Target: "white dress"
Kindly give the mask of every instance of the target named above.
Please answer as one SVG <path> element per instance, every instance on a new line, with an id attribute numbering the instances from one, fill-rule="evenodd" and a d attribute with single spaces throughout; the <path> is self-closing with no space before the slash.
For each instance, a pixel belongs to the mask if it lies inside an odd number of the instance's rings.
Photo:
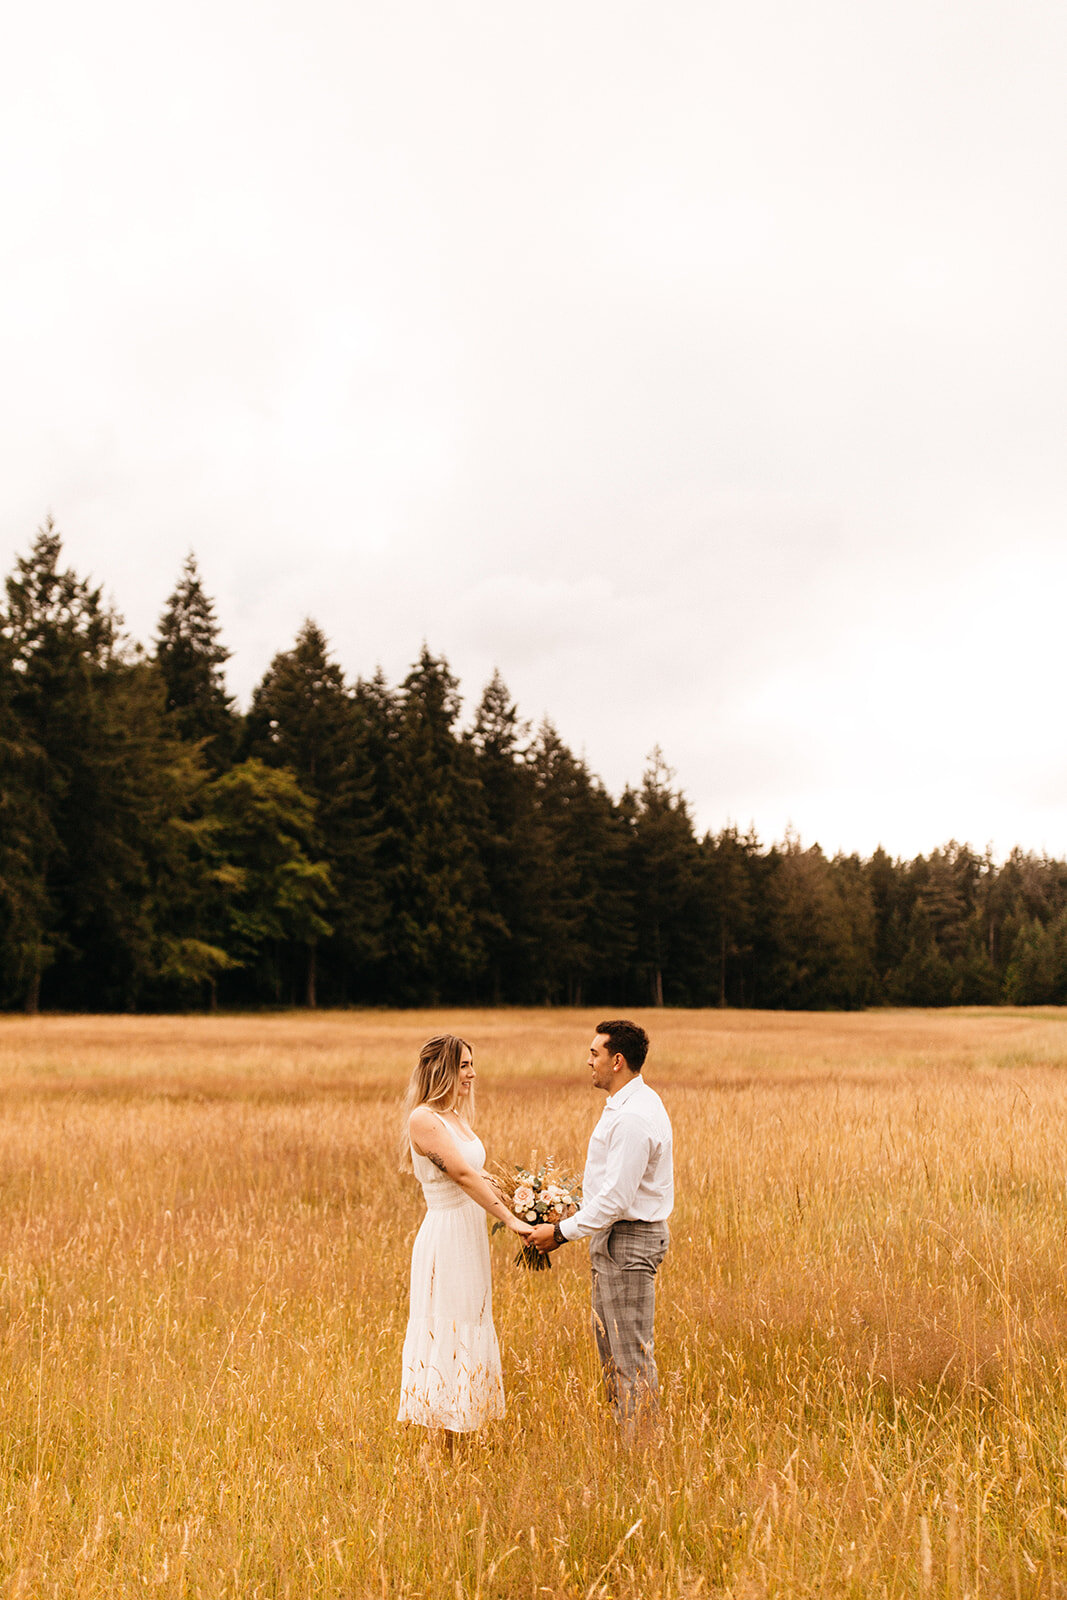
<path id="1" fill-rule="evenodd" d="M 404 1344 L 401 1397 L 398 1420 L 460 1432 L 469 1431 L 505 1413 L 500 1355 L 492 1317 L 491 1269 L 486 1212 L 430 1160 L 412 1148 L 413 1168 L 423 1190 L 427 1211 L 414 1242 L 411 1265 L 409 1317 Z M 479 1171 L 484 1165 L 485 1151 L 478 1137 L 462 1138 L 449 1126 L 448 1131 Z"/>

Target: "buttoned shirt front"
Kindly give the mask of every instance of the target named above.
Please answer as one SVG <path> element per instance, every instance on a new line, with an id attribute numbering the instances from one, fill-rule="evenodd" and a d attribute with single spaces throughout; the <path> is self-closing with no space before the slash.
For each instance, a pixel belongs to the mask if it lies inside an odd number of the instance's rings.
<path id="1" fill-rule="evenodd" d="M 658 1094 L 638 1074 L 609 1097 L 590 1139 L 583 1179 L 583 1204 L 576 1214 L 560 1223 L 560 1231 L 569 1241 L 596 1233 L 620 1220 L 665 1221 L 673 1207 L 672 1131 L 669 1117 Z"/>

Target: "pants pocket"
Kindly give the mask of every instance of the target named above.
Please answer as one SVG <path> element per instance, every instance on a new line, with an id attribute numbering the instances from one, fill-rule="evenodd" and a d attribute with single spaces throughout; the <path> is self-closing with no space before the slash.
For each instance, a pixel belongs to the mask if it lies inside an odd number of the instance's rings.
<path id="1" fill-rule="evenodd" d="M 636 1229 L 613 1227 L 608 1234 L 605 1243 L 605 1249 L 613 1265 L 619 1270 L 655 1273 L 665 1256 L 669 1241 L 669 1232 L 665 1223 Z"/>

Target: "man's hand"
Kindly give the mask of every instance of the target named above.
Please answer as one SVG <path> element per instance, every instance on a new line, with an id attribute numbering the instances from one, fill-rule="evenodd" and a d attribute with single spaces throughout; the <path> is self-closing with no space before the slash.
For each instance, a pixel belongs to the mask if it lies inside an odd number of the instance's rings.
<path id="1" fill-rule="evenodd" d="M 555 1239 L 553 1225 L 545 1223 L 533 1228 L 527 1237 L 525 1242 L 535 1247 L 542 1253 L 548 1253 L 559 1247 Z"/>

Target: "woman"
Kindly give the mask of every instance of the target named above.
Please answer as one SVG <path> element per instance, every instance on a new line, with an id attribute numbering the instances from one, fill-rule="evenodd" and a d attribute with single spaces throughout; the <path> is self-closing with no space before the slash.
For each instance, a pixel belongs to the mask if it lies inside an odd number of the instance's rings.
<path id="1" fill-rule="evenodd" d="M 488 1213 L 523 1238 L 533 1230 L 512 1215 L 484 1172 L 485 1150 L 472 1129 L 475 1074 L 470 1044 L 454 1035 L 440 1035 L 424 1043 L 409 1087 L 401 1169 L 412 1170 L 422 1185 L 428 1210 L 415 1239 L 411 1266 L 409 1319 L 404 1343 L 402 1389 L 398 1419 L 456 1433 L 470 1431 L 504 1412 L 500 1356 L 492 1318 L 490 1258 L 484 1213 Z"/>

